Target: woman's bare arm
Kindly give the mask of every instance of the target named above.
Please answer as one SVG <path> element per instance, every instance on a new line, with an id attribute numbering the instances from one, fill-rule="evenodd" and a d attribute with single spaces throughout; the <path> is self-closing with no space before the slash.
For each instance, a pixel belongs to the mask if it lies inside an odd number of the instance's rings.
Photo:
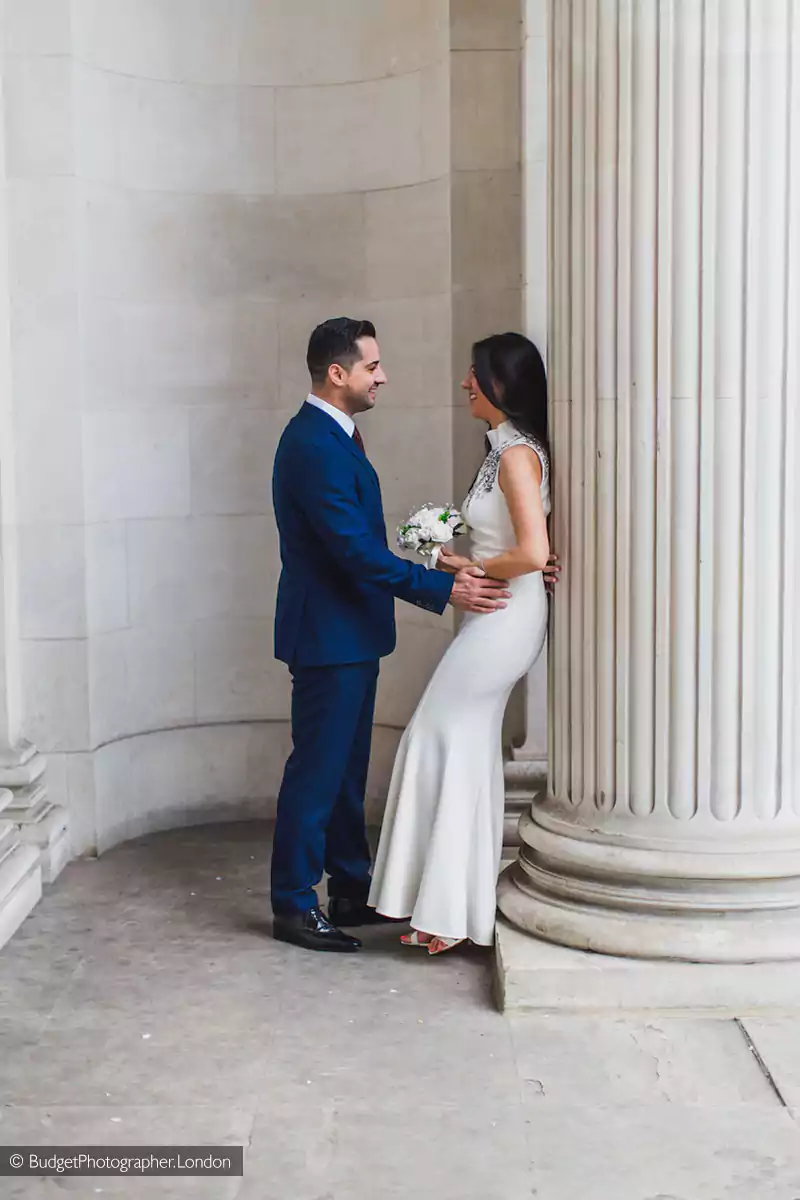
<path id="1" fill-rule="evenodd" d="M 501 457 L 499 471 L 499 485 L 505 497 L 516 538 L 516 545 L 501 555 L 481 563 L 487 575 L 495 579 L 509 580 L 531 573 L 544 571 L 548 564 L 550 552 L 547 522 L 541 499 L 542 465 L 537 453 L 527 445 L 510 446 Z"/>

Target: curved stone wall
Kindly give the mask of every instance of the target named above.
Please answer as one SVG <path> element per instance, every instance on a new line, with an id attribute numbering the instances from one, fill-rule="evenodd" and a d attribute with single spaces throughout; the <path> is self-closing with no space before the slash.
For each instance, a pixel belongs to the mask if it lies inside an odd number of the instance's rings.
<path id="1" fill-rule="evenodd" d="M 271 625 L 278 561 L 270 498 L 271 461 L 280 429 L 305 396 L 304 342 L 316 321 L 341 312 L 371 316 L 378 326 L 390 382 L 362 430 L 383 481 L 389 525 L 424 498 L 449 499 L 452 485 L 448 5 L 441 0 L 319 0 L 298 5 L 291 0 L 73 0 L 70 55 L 27 52 L 20 57 L 21 95 L 64 86 L 63 129 L 37 129 L 35 104 L 23 113 L 28 146 L 42 145 L 45 159 L 27 163 L 18 203 L 32 205 L 42 230 L 71 235 L 45 271 L 43 247 L 27 249 L 36 295 L 25 297 L 29 336 L 80 349 L 69 384 L 41 369 L 31 397 L 21 397 L 18 454 L 35 526 L 22 579 L 27 732 L 51 756 L 51 792 L 71 807 L 77 852 L 166 825 L 260 809 L 274 795 L 287 744 L 288 685 L 285 669 L 273 661 Z M 401 653 L 384 670 L 372 795 L 380 797 L 396 737 L 451 633 L 450 624 L 400 606 Z"/>

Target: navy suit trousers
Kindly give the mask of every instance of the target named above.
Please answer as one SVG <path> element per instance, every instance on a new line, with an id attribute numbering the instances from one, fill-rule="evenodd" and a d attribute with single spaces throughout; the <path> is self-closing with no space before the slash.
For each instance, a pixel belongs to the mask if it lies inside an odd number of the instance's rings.
<path id="1" fill-rule="evenodd" d="M 369 891 L 371 858 L 366 834 L 364 806 L 379 663 L 373 662 L 319 667 L 295 667 L 292 671 L 293 684 L 292 707 L 293 750 L 286 765 L 279 797 L 271 873 L 272 908 L 279 916 L 301 913 L 318 904 L 315 889 L 325 871 L 329 876 L 329 895 L 365 900 Z"/>

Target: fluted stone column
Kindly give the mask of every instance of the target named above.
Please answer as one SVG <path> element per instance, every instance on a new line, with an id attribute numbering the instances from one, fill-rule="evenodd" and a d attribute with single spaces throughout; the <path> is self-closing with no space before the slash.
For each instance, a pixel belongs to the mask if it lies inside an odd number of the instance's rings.
<path id="1" fill-rule="evenodd" d="M 547 940 L 607 954 L 723 963 L 800 958 L 800 0 L 553 0 L 550 9 L 551 129 L 550 209 L 551 381 L 555 498 L 554 541 L 566 563 L 551 628 L 550 778 L 547 797 L 523 820 L 521 857 L 501 881 L 499 907 L 514 924 Z"/>

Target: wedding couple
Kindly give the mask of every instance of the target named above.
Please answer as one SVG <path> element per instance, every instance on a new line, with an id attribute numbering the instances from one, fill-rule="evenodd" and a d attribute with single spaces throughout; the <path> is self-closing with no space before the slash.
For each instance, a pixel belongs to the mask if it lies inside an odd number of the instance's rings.
<path id="1" fill-rule="evenodd" d="M 473 417 L 489 426 L 490 449 L 462 509 L 472 540 L 472 560 L 445 549 L 433 569 L 399 558 L 388 549 L 380 486 L 353 418 L 373 408 L 385 376 L 373 324 L 340 317 L 323 323 L 311 334 L 307 358 L 313 392 L 282 434 L 275 461 L 273 491 L 282 562 L 275 625 L 276 654 L 292 671 L 292 749 L 280 790 L 273 852 L 271 890 L 275 938 L 311 949 L 350 952 L 361 946 L 345 929 L 392 920 L 411 922 L 404 942 L 438 954 L 466 940 L 488 946 L 493 940 L 504 809 L 501 731 L 504 712 L 514 684 L 530 670 L 543 648 L 547 622 L 549 475 L 545 370 L 537 348 L 520 334 L 504 333 L 476 343 L 464 387 Z M 467 615 L 435 672 L 398 748 L 374 869 L 365 828 L 364 805 L 379 661 L 394 651 L 396 598 L 441 615 L 449 604 Z M 320 908 L 315 889 L 324 872 L 329 875 L 327 916 Z"/>

